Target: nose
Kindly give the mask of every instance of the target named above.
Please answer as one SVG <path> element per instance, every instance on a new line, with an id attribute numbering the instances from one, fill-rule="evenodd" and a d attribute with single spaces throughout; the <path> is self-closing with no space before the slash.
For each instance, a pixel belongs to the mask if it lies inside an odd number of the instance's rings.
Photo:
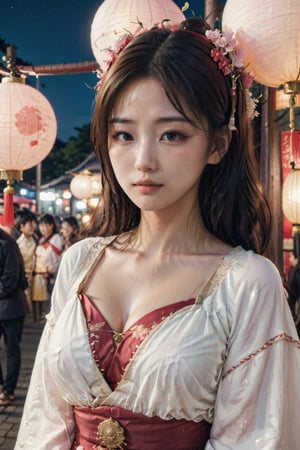
<path id="1" fill-rule="evenodd" d="M 137 146 L 135 163 L 135 167 L 138 171 L 145 172 L 154 172 L 158 167 L 158 163 L 155 143 L 151 142 L 148 140 L 142 140 Z"/>

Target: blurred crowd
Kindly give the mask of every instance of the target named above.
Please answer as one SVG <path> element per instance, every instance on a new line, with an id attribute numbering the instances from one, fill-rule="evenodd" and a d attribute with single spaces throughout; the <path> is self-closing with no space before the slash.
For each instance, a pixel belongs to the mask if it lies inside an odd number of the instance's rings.
<path id="1" fill-rule="evenodd" d="M 2 388 L 0 392 L 0 406 L 6 406 L 15 400 L 15 393 L 21 366 L 21 352 L 20 343 L 22 336 L 25 317 L 30 311 L 34 322 L 45 322 L 45 315 L 50 311 L 50 299 L 56 276 L 63 252 L 79 239 L 80 226 L 76 218 L 72 216 L 65 217 L 61 219 L 50 214 L 36 215 L 29 209 L 22 209 L 15 212 L 15 221 L 13 226 L 6 226 L 0 223 L 0 328 L 1 349 L 5 351 L 5 364 L 4 368 L 0 365 L 0 384 Z"/>
<path id="2" fill-rule="evenodd" d="M 28 310 L 32 312 L 33 320 L 37 322 L 43 322 L 45 315 L 49 311 L 51 294 L 56 275 L 63 252 L 79 239 L 80 224 L 74 215 L 61 218 L 47 213 L 38 216 L 28 209 L 23 209 L 16 212 L 14 226 L 9 227 L 1 225 L 1 228 L 15 239 L 22 255 L 28 287 L 25 291 L 28 305 Z"/>

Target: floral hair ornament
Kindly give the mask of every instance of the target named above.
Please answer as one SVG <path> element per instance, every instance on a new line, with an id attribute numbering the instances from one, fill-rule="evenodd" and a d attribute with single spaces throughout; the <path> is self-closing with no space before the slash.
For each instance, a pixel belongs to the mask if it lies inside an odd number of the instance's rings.
<path id="1" fill-rule="evenodd" d="M 114 47 L 109 49 L 108 52 L 108 56 L 105 62 L 105 67 L 102 69 L 97 70 L 97 76 L 99 80 L 95 87 L 95 90 L 99 90 L 100 86 L 104 79 L 106 74 L 110 67 L 116 59 L 120 52 L 133 40 L 135 36 L 141 32 L 141 28 L 138 28 L 136 32 L 134 34 L 130 33 L 123 35 L 118 39 L 116 41 Z"/>
<path id="2" fill-rule="evenodd" d="M 99 90 L 101 84 L 104 79 L 106 74 L 113 63 L 124 48 L 138 35 L 148 31 L 148 29 L 144 27 L 142 23 L 137 20 L 138 27 L 134 33 L 124 30 L 126 32 L 120 38 L 116 40 L 114 46 L 108 50 L 108 55 L 105 62 L 105 67 L 101 70 L 97 70 L 97 76 L 99 80 L 95 87 L 95 90 Z M 180 27 L 177 25 L 168 25 L 169 19 L 165 19 L 161 23 L 155 24 L 152 28 L 164 29 L 168 29 L 171 31 L 175 31 Z"/>
<path id="3" fill-rule="evenodd" d="M 229 125 L 229 129 L 232 131 L 236 130 L 235 122 L 236 100 L 236 87 L 238 82 L 240 83 L 245 92 L 247 113 L 251 121 L 260 114 L 256 110 L 258 99 L 254 98 L 250 89 L 255 78 L 251 72 L 247 71 L 243 63 L 245 52 L 244 50 L 237 47 L 238 43 L 235 34 L 231 30 L 227 30 L 222 33 L 217 29 L 212 30 L 206 30 L 205 35 L 208 40 L 212 42 L 215 48 L 211 50 L 211 57 L 217 64 L 219 69 L 223 72 L 224 76 L 230 75 L 232 82 L 232 110 Z"/>

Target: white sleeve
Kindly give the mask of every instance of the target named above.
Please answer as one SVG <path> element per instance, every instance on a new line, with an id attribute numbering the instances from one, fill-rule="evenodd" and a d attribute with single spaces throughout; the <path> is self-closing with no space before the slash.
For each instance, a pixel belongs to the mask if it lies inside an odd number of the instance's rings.
<path id="1" fill-rule="evenodd" d="M 49 324 L 46 324 L 39 346 L 24 407 L 23 414 L 15 447 L 15 450 L 70 450 L 72 445 L 74 429 L 72 407 L 63 400 L 61 393 L 57 392 L 56 386 L 53 382 L 47 363 L 47 345 L 51 332 Z"/>
<path id="2" fill-rule="evenodd" d="M 58 317 L 67 301 L 72 299 L 81 275 L 80 270 L 76 270 L 90 245 L 83 244 L 72 247 L 64 255 L 57 276 L 51 300 L 52 305 L 40 342 L 35 361 L 16 443 L 15 450 L 70 450 L 74 437 L 74 424 L 72 406 L 63 400 L 63 393 L 58 391 L 57 386 L 54 382 L 51 371 L 51 367 L 48 367 L 47 349 L 53 328 Z"/>
<path id="3" fill-rule="evenodd" d="M 258 260 L 254 275 L 244 272 L 231 295 L 244 299 L 239 302 L 232 301 L 229 311 L 231 329 L 228 344 L 228 351 L 222 379 L 219 386 L 216 399 L 215 411 L 210 438 L 204 450 L 294 450 L 300 446 L 300 385 L 299 381 L 300 365 L 300 345 L 284 292 L 279 274 L 276 269 L 270 262 L 261 264 Z"/>

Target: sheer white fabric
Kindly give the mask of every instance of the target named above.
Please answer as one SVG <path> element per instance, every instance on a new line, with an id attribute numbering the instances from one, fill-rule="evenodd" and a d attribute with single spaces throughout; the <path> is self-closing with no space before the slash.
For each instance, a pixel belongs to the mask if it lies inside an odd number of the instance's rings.
<path id="1" fill-rule="evenodd" d="M 53 293 L 52 306 L 39 348 L 15 449 L 20 450 L 70 450 L 73 439 L 73 426 L 72 405 L 87 405 L 94 407 L 102 404 L 120 406 L 137 413 L 169 419 L 173 418 L 200 421 L 204 419 L 212 423 L 211 437 L 205 450 L 251 450 L 255 449 L 274 450 L 296 450 L 300 441 L 300 382 L 300 346 L 277 269 L 269 260 L 239 248 L 227 255 L 207 289 L 195 304 L 183 308 L 161 322 L 142 343 L 127 367 L 119 386 L 112 392 L 95 363 L 89 346 L 85 320 L 77 294 L 81 280 L 99 255 L 105 241 L 100 238 L 91 238 L 73 245 L 63 257 Z"/>

